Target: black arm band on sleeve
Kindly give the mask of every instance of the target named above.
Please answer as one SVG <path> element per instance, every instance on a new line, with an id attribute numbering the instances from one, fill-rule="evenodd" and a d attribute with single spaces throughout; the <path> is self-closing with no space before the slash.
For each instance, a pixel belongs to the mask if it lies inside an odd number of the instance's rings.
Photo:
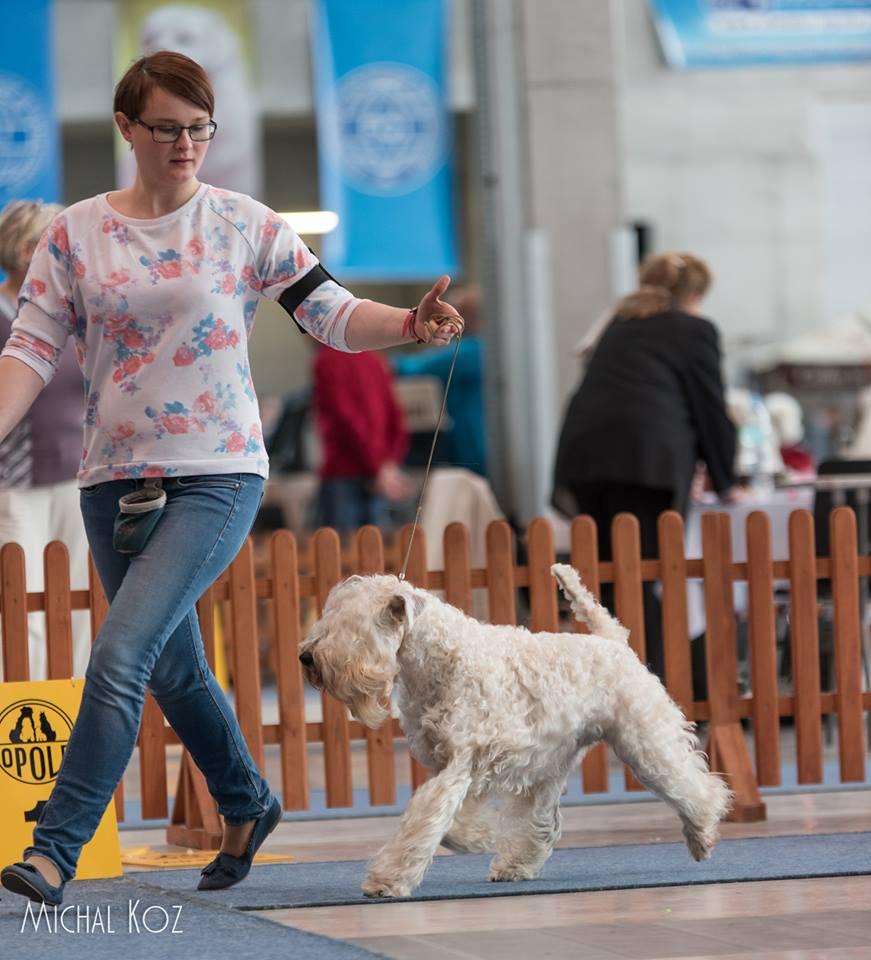
<path id="1" fill-rule="evenodd" d="M 316 288 L 329 280 L 335 279 L 318 263 L 302 278 L 284 291 L 278 299 L 278 303 L 285 309 L 303 333 L 308 333 L 295 317 L 294 312 L 300 305 Z"/>

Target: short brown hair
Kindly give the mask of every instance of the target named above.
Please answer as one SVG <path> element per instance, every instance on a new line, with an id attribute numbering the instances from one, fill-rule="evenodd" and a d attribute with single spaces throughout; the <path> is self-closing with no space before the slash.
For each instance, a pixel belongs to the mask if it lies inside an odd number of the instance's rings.
<path id="1" fill-rule="evenodd" d="M 170 51 L 161 51 L 141 58 L 128 69 L 115 88 L 113 111 L 123 113 L 131 120 L 138 119 L 152 90 L 159 87 L 200 107 L 212 118 L 214 110 L 214 91 L 205 70 L 195 61 L 181 53 Z"/>

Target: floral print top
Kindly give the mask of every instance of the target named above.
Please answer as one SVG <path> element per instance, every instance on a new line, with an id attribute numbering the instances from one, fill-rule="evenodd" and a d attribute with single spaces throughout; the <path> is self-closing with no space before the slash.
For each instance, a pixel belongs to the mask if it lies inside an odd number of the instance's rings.
<path id="1" fill-rule="evenodd" d="M 179 209 L 157 219 L 133 219 L 117 213 L 103 194 L 72 205 L 54 219 L 38 245 L 20 295 L 19 312 L 3 354 L 22 360 L 49 383 L 67 338 L 72 335 L 85 382 L 84 447 L 78 477 L 79 487 L 115 479 L 245 472 L 267 476 L 268 466 L 246 348 L 259 297 L 277 298 L 319 262 L 282 218 L 250 197 L 201 184 L 195 195 Z M 299 323 L 319 341 L 348 352 L 344 334 L 349 316 L 360 301 L 333 281 L 319 285 L 294 312 Z"/>

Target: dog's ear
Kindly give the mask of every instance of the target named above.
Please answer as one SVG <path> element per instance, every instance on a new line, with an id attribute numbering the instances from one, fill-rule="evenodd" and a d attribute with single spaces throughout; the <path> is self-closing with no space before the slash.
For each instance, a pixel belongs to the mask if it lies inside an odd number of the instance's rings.
<path id="1" fill-rule="evenodd" d="M 390 599 L 386 607 L 385 613 L 388 620 L 398 624 L 404 624 L 408 618 L 408 612 L 406 602 L 406 598 L 400 594 L 395 594 Z"/>

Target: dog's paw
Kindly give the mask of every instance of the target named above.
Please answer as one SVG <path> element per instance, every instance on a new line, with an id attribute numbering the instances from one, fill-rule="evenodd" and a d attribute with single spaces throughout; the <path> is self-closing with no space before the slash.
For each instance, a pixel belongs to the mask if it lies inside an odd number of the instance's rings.
<path id="1" fill-rule="evenodd" d="M 488 876 L 489 882 L 514 882 L 532 879 L 537 875 L 520 866 L 496 863 L 491 866 Z"/>
<path id="2" fill-rule="evenodd" d="M 394 878 L 387 878 L 369 875 L 364 881 L 361 888 L 365 896 L 372 898 L 403 897 L 408 896 L 411 891 L 410 885 Z"/>

